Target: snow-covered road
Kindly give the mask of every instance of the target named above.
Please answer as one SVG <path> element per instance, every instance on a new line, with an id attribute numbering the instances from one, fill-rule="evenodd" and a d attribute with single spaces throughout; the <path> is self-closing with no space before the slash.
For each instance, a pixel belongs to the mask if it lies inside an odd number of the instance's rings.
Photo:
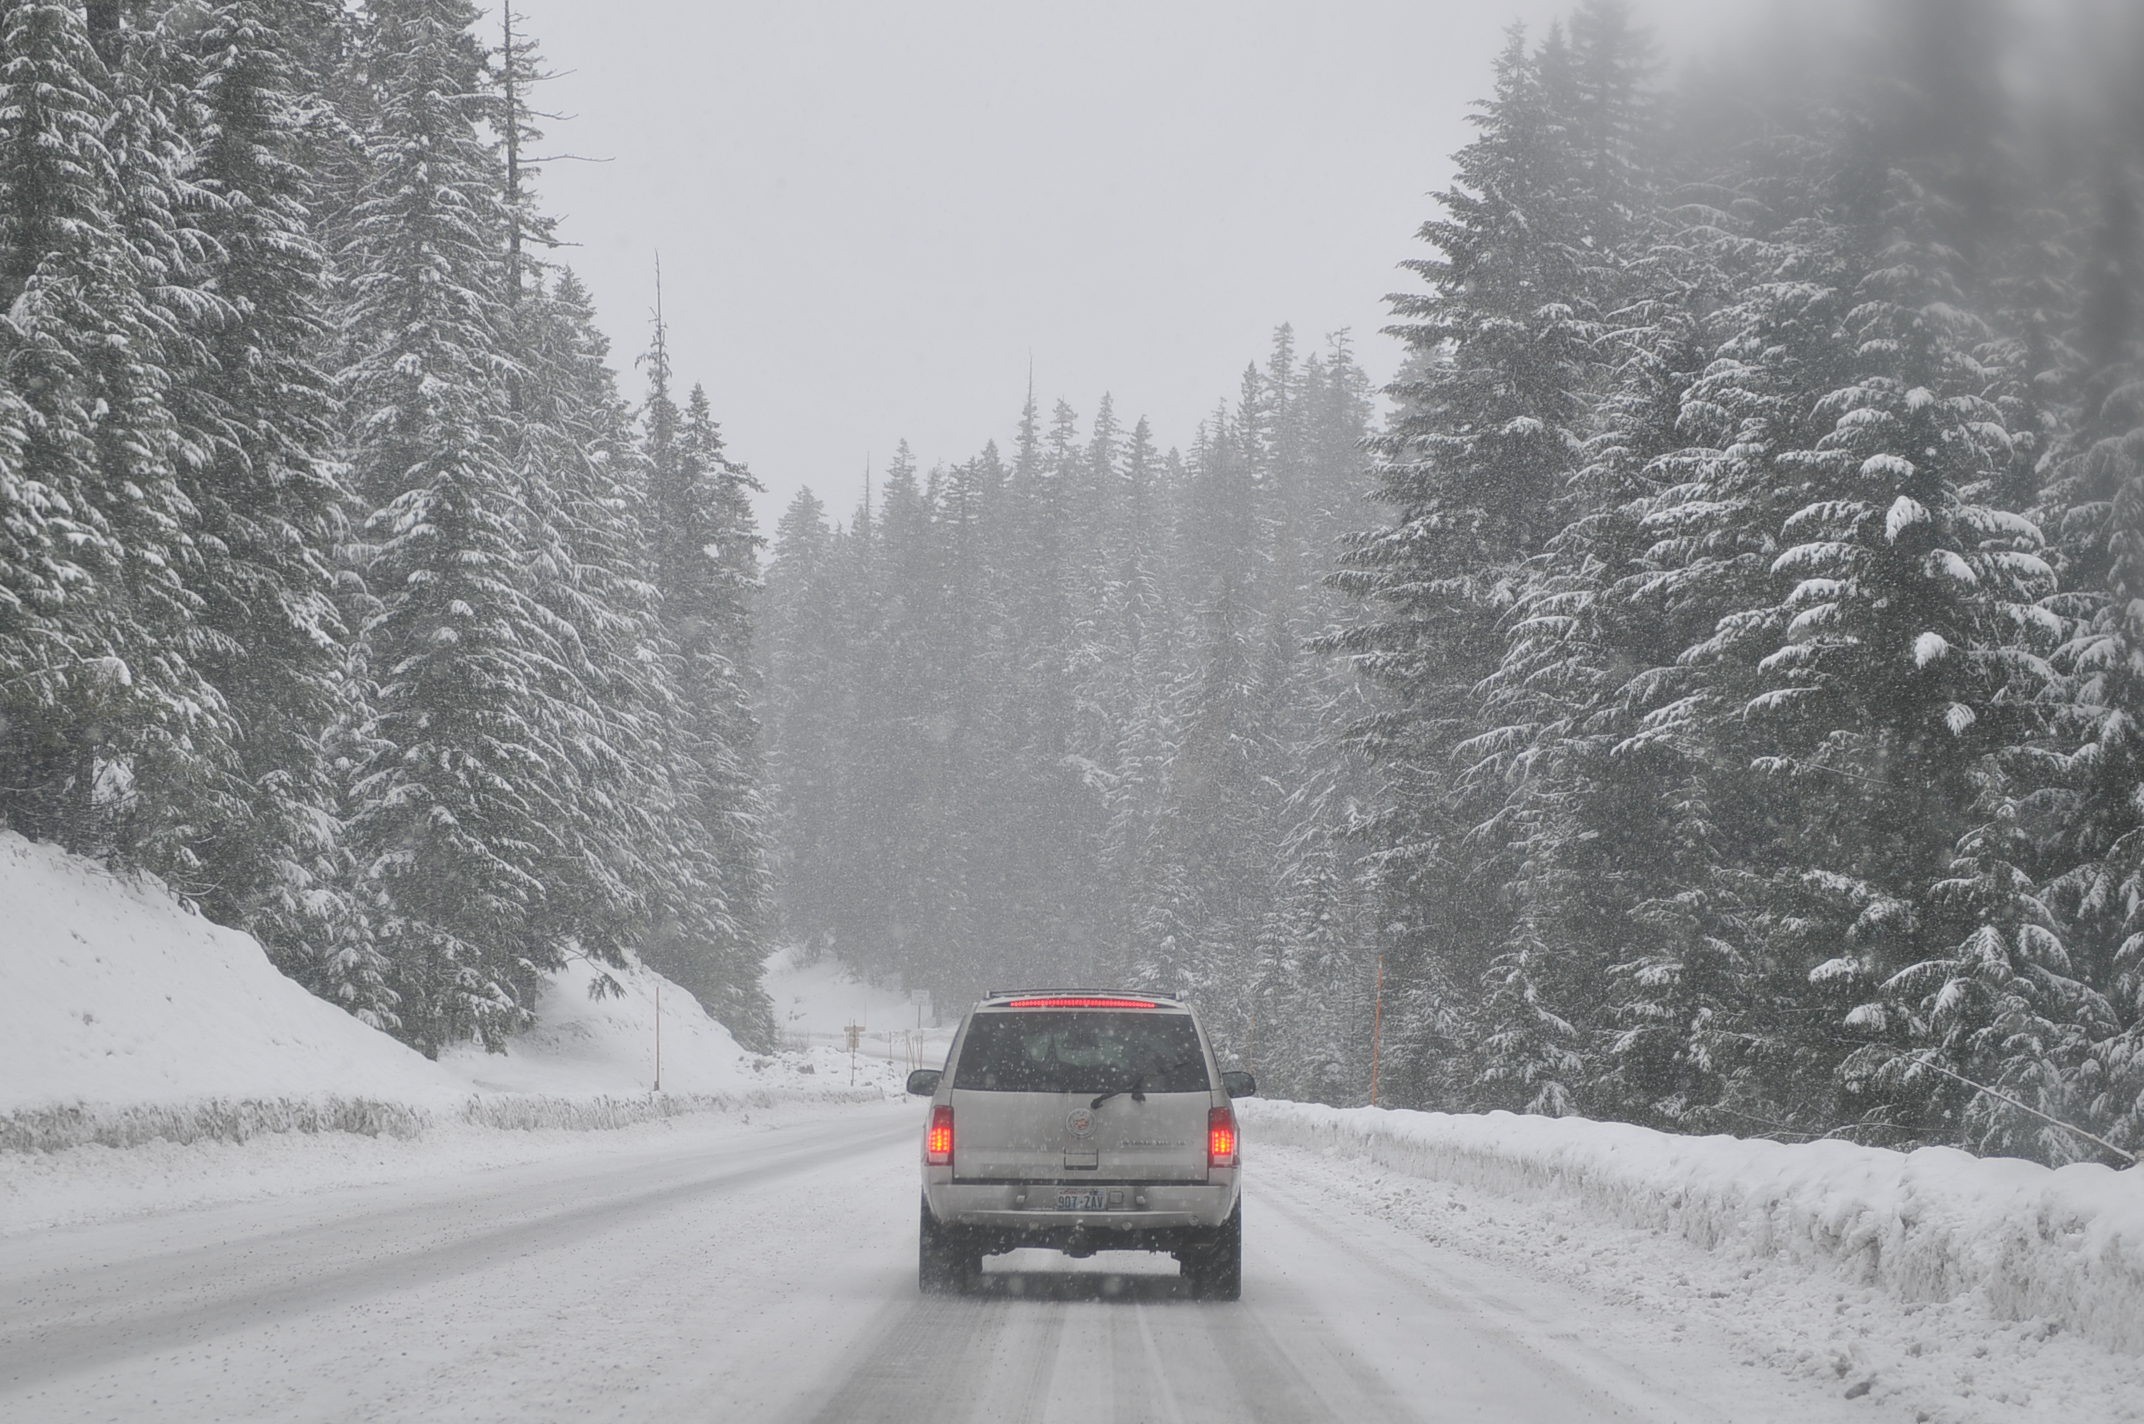
<path id="1" fill-rule="evenodd" d="M 202 1420 L 930 1420 L 1492 1420 L 1513 1423 L 1878 1420 L 1883 1413 L 1754 1364 L 1735 1340 L 1623 1309 L 1523 1268 L 1435 1245 L 1363 1210 L 1323 1158 L 1254 1146 L 1247 1196 L 1246 1296 L 1235 1306 L 1185 1300 L 1166 1258 L 1104 1256 L 1074 1264 L 1044 1252 L 997 1258 L 976 1297 L 921 1298 L 914 1287 L 915 1107 L 901 1103 L 844 1110 L 773 1130 L 713 1121 L 624 1142 L 589 1133 L 585 1148 L 539 1162 L 18 1236 L 0 1245 L 0 1420 Z"/>

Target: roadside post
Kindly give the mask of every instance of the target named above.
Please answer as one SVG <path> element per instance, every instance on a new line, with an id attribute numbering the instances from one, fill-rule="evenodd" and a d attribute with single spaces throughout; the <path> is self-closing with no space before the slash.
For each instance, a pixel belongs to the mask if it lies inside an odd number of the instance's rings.
<path id="1" fill-rule="evenodd" d="M 1373 1038 L 1369 1085 L 1369 1102 L 1372 1107 L 1379 1105 L 1379 1080 L 1381 1053 L 1382 1019 L 1382 996 L 1384 981 L 1384 954 L 1379 952 L 1376 963 L 1376 984 L 1373 1015 Z"/>

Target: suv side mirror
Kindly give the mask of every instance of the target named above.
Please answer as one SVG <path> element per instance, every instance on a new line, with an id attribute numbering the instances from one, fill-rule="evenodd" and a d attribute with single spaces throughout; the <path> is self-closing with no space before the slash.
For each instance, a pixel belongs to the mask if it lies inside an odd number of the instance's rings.
<path id="1" fill-rule="evenodd" d="M 926 1096 L 933 1096 L 938 1089 L 943 1077 L 943 1069 L 916 1069 L 911 1071 L 906 1080 L 906 1092 L 911 1095 Z"/>
<path id="2" fill-rule="evenodd" d="M 1255 1076 L 1248 1071 L 1225 1071 L 1221 1074 L 1224 1091 L 1232 1098 L 1241 1098 L 1255 1096 L 1257 1092 Z"/>

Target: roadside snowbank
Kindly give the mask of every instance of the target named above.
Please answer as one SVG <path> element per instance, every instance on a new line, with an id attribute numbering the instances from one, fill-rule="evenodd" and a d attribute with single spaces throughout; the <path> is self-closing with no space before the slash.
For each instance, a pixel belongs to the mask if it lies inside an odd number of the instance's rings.
<path id="1" fill-rule="evenodd" d="M 463 1121 L 439 1121 L 416 1139 L 341 1133 L 278 1133 L 244 1140 L 156 1140 L 121 1149 L 91 1145 L 53 1152 L 0 1152 L 0 1244 L 10 1236 L 126 1218 L 242 1204 L 398 1183 L 436 1183 L 530 1163 L 583 1159 L 609 1168 L 624 1160 L 664 1161 L 701 1152 L 724 1152 L 734 1145 L 834 1118 L 872 1120 L 879 1114 L 897 1115 L 904 1107 L 874 1095 L 861 1103 L 845 1094 L 813 1098 L 786 1092 L 746 1094 L 731 1100 L 732 1110 L 631 1122 L 594 1138 L 585 1130 L 546 1125 L 505 1132 Z"/>
<path id="2" fill-rule="evenodd" d="M 581 963 L 563 969 L 538 1005 L 538 1024 L 502 1054 L 458 1050 L 435 1063 L 307 992 L 275 969 L 256 940 L 196 916 L 151 878 L 127 877 L 8 832 L 0 835 L 0 1152 L 247 1140 L 286 1133 L 411 1137 L 445 1122 L 509 1128 L 612 1128 L 710 1110 L 734 1112 L 784 1099 L 876 1098 L 879 1090 L 849 1090 L 829 1054 L 769 1058 L 747 1054 L 686 992 L 640 965 L 606 971 L 623 995 L 590 998 L 598 969 Z M 657 994 L 662 1018 L 662 1094 L 653 1093 Z"/>
<path id="3" fill-rule="evenodd" d="M 2052 1324 L 2124 1353 L 2144 1353 L 2144 1174 L 2081 1164 L 2054 1170 L 2014 1159 L 1980 1159 L 1944 1148 L 1902 1153 L 1832 1142 L 1794 1145 L 1723 1137 L 1686 1138 L 1621 1124 L 1496 1114 L 1467 1116 L 1253 1100 L 1245 1105 L 1249 1138 L 1366 1160 L 1407 1176 L 1464 1184 L 1510 1199 L 1575 1202 L 1590 1216 L 1683 1238 L 1715 1254 L 1758 1261 L 1781 1258 L 1914 1304 L 1972 1299 L 1998 1320 Z"/>
<path id="4" fill-rule="evenodd" d="M 11 833 L 0 833 L 0 911 L 6 948 L 0 952 L 0 1115 L 76 1103 L 161 1108 L 208 1099 L 303 1099 L 329 1094 L 370 1097 L 428 1108 L 451 1108 L 465 1088 L 420 1055 L 317 998 L 275 970 L 256 940 L 193 915 L 152 880 L 127 878 Z"/>

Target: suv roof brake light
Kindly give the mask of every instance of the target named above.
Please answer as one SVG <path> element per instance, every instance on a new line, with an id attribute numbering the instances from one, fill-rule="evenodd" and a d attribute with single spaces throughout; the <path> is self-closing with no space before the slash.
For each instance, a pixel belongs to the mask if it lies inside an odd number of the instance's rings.
<path id="1" fill-rule="evenodd" d="M 1149 1009 L 1159 1007 L 1154 1000 L 1114 997 L 1061 996 L 1012 999 L 1006 1006 L 1012 1008 L 1093 1008 L 1122 1009 Z"/>

